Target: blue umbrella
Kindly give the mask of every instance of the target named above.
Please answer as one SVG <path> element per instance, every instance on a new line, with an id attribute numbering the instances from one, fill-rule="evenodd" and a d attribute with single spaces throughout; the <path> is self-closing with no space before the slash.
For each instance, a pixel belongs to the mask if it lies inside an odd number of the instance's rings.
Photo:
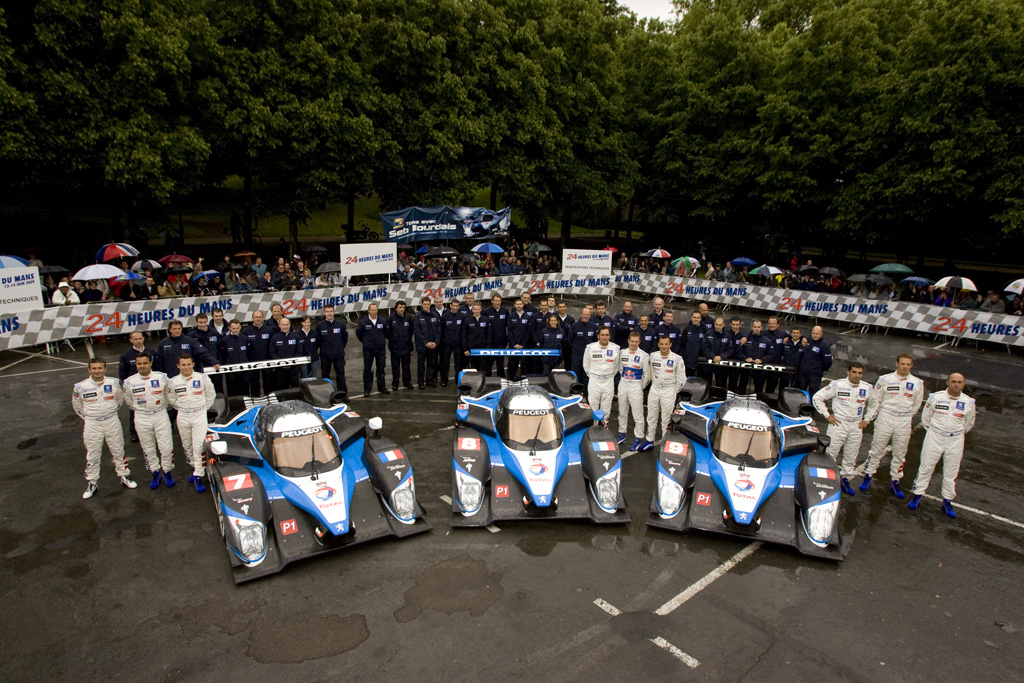
<path id="1" fill-rule="evenodd" d="M 504 253 L 505 250 L 496 244 L 484 242 L 472 248 L 472 251 L 478 253 Z"/>
<path id="2" fill-rule="evenodd" d="M 147 278 L 145 276 L 131 271 L 127 271 L 116 277 L 114 281 L 120 281 L 122 282 L 136 280 L 144 280 Z"/>
<path id="3" fill-rule="evenodd" d="M 739 257 L 731 260 L 733 266 L 741 266 L 751 267 L 759 264 L 755 261 L 746 257 Z"/>
<path id="4" fill-rule="evenodd" d="M 222 272 L 212 269 L 203 271 L 194 275 L 192 279 L 193 281 L 203 277 L 211 278 L 215 276 L 220 277 L 222 276 Z"/>
<path id="5" fill-rule="evenodd" d="M 922 277 L 918 276 L 912 276 L 901 279 L 901 283 L 914 285 L 925 286 L 933 284 L 933 281 L 927 278 Z"/>
<path id="6" fill-rule="evenodd" d="M 421 255 L 426 253 L 430 250 L 428 246 L 424 246 L 419 248 L 416 252 L 417 255 Z"/>
<path id="7" fill-rule="evenodd" d="M 15 268 L 26 267 L 29 265 L 27 261 L 17 256 L 3 255 L 0 258 L 0 268 Z"/>

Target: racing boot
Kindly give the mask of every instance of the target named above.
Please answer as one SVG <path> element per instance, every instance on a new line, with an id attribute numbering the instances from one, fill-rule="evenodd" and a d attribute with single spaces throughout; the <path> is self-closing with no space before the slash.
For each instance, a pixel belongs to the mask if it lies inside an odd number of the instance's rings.
<path id="1" fill-rule="evenodd" d="M 849 478 L 843 477 L 841 479 L 841 487 L 844 493 L 850 496 L 854 496 L 855 492 L 849 482 Z"/>
<path id="2" fill-rule="evenodd" d="M 203 493 L 206 489 L 203 483 L 203 476 L 194 476 L 192 480 L 195 486 L 197 493 Z"/>
<path id="3" fill-rule="evenodd" d="M 617 442 L 618 444 L 622 444 L 627 438 L 627 433 L 623 432 L 618 434 Z"/>
<path id="4" fill-rule="evenodd" d="M 133 489 L 137 488 L 137 483 L 132 480 L 129 476 L 126 475 L 119 478 L 120 483 L 125 487 L 129 489 Z"/>
<path id="5" fill-rule="evenodd" d="M 946 515 L 951 518 L 956 518 L 957 515 L 952 505 L 951 501 L 947 499 L 943 499 L 942 504 L 943 509 Z"/>
<path id="6" fill-rule="evenodd" d="M 82 497 L 83 499 L 87 499 L 91 498 L 95 494 L 98 489 L 97 483 L 92 481 L 88 481 L 87 489 L 83 492 Z"/>
<path id="7" fill-rule="evenodd" d="M 649 441 L 644 441 L 638 450 L 640 452 L 644 452 L 652 450 L 654 446 L 653 442 Z"/>
<path id="8" fill-rule="evenodd" d="M 162 474 L 166 487 L 170 488 L 175 486 L 175 481 L 172 476 L 170 472 L 165 471 Z"/>
<path id="9" fill-rule="evenodd" d="M 920 494 L 916 494 L 918 495 L 914 495 L 910 502 L 907 505 L 908 508 L 912 510 L 916 510 L 923 496 Z"/>
<path id="10" fill-rule="evenodd" d="M 890 489 L 895 497 L 898 499 L 903 499 L 905 495 L 900 486 L 899 480 L 893 479 L 890 484 Z"/>
<path id="11" fill-rule="evenodd" d="M 636 438 L 630 447 L 630 451 L 637 452 L 641 446 L 643 442 L 643 438 Z"/>
<path id="12" fill-rule="evenodd" d="M 865 474 L 863 480 L 858 488 L 862 492 L 868 491 L 872 479 L 872 475 Z"/>
<path id="13" fill-rule="evenodd" d="M 152 479 L 149 487 L 151 490 L 155 490 L 159 488 L 160 482 L 161 472 L 158 470 L 152 472 Z"/>

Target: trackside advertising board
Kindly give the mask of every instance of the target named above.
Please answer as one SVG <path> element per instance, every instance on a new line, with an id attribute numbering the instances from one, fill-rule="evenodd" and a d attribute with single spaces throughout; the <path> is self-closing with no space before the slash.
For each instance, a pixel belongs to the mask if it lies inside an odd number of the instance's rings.
<path id="1" fill-rule="evenodd" d="M 37 267 L 0 268 L 0 334 L 7 334 L 17 329 L 21 323 L 19 317 L 30 311 L 43 309 L 45 304 L 40 286 L 40 279 Z"/>
<path id="2" fill-rule="evenodd" d="M 345 276 L 383 274 L 394 274 L 397 270 L 397 243 L 368 243 L 366 244 L 341 244 L 340 249 L 340 260 L 341 274 Z"/>
<path id="3" fill-rule="evenodd" d="M 600 250 L 563 249 L 562 266 L 563 272 L 571 274 L 592 274 L 611 275 L 612 261 L 613 252 Z"/>

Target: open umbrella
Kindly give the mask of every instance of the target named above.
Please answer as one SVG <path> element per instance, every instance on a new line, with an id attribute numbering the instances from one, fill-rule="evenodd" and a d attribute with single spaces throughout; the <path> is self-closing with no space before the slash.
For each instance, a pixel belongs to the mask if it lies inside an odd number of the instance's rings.
<path id="1" fill-rule="evenodd" d="M 552 250 L 549 246 L 539 243 L 535 243 L 526 248 L 526 253 L 534 254 L 544 252 L 551 252 Z"/>
<path id="2" fill-rule="evenodd" d="M 750 271 L 750 274 L 755 275 L 759 275 L 772 277 L 783 273 L 783 271 L 779 268 L 764 264 Z"/>
<path id="3" fill-rule="evenodd" d="M 250 257 L 248 258 L 259 256 L 255 252 L 249 251 L 242 251 L 233 255 L 234 258 L 241 258 Z"/>
<path id="4" fill-rule="evenodd" d="M 745 266 L 750 267 L 758 265 L 756 261 L 746 257 L 739 257 L 731 260 L 732 265 L 741 267 Z"/>
<path id="5" fill-rule="evenodd" d="M 882 274 L 874 273 L 870 274 L 866 277 L 866 281 L 873 284 L 887 286 L 892 284 L 893 280 L 887 276 Z"/>
<path id="6" fill-rule="evenodd" d="M 656 248 L 642 253 L 639 255 L 646 258 L 671 258 L 671 254 L 665 250 L 660 248 Z"/>
<path id="7" fill-rule="evenodd" d="M 616 247 L 610 245 L 603 248 L 602 251 L 609 251 L 615 253 L 619 251 Z"/>
<path id="8" fill-rule="evenodd" d="M 132 271 L 138 272 L 146 270 L 154 270 L 163 268 L 163 265 L 156 261 L 148 259 L 144 259 L 135 262 L 131 267 Z"/>
<path id="9" fill-rule="evenodd" d="M 819 274 L 823 274 L 833 276 L 841 279 L 845 279 L 845 273 L 840 269 L 830 266 L 819 269 Z"/>
<path id="10" fill-rule="evenodd" d="M 191 273 L 193 269 L 189 266 L 185 265 L 176 265 L 168 268 L 165 272 L 167 275 L 176 274 Z"/>
<path id="11" fill-rule="evenodd" d="M 430 249 L 430 247 L 426 245 L 423 246 L 416 250 L 416 254 L 418 255 L 422 255 L 427 253 Z"/>
<path id="12" fill-rule="evenodd" d="M 436 246 L 425 253 L 427 258 L 440 258 L 454 256 L 459 256 L 459 252 L 451 247 L 443 246 Z"/>
<path id="13" fill-rule="evenodd" d="M 325 247 L 316 245 L 305 248 L 305 252 L 308 253 L 324 254 L 328 252 L 328 251 Z"/>
<path id="14" fill-rule="evenodd" d="M 62 266 L 58 265 L 46 265 L 39 269 L 40 274 L 45 275 L 54 275 L 66 273 L 70 273 L 70 270 Z"/>
<path id="15" fill-rule="evenodd" d="M 857 283 L 863 283 L 867 281 L 868 275 L 866 274 L 857 274 L 850 276 L 847 280 L 848 282 Z"/>
<path id="16" fill-rule="evenodd" d="M 214 270 L 205 270 L 199 273 L 195 274 L 192 278 L 193 281 L 203 277 L 211 278 L 217 276 L 221 276 L 220 271 Z"/>
<path id="17" fill-rule="evenodd" d="M 119 282 L 124 282 L 136 280 L 144 280 L 147 278 L 145 276 L 135 272 L 128 271 L 122 273 L 113 279 Z"/>
<path id="18" fill-rule="evenodd" d="M 904 284 L 908 284 L 912 285 L 925 286 L 929 285 L 934 282 L 930 279 L 918 276 L 910 276 L 900 280 Z"/>
<path id="19" fill-rule="evenodd" d="M 961 290 L 978 291 L 976 285 L 968 278 L 964 278 L 957 276 L 948 276 L 938 280 L 935 284 L 936 287 L 953 289 L 954 290 Z"/>
<path id="20" fill-rule="evenodd" d="M 157 260 L 164 265 L 175 264 L 190 264 L 194 262 L 189 256 L 181 255 L 174 253 L 176 254 L 167 255 Z"/>
<path id="21" fill-rule="evenodd" d="M 18 268 L 27 267 L 28 263 L 26 260 L 16 256 L 6 255 L 2 255 L 0 258 L 0 268 Z"/>
<path id="22" fill-rule="evenodd" d="M 336 262 L 327 262 L 322 264 L 316 269 L 316 273 L 319 274 L 327 272 L 340 272 L 341 268 L 340 263 Z"/>
<path id="23" fill-rule="evenodd" d="M 467 253 L 461 255 L 459 259 L 460 261 L 468 263 L 480 261 L 480 257 L 473 253 Z"/>
<path id="24" fill-rule="evenodd" d="M 414 248 L 414 244 L 408 243 L 402 243 L 397 245 L 397 249 L 401 250 L 412 249 Z"/>
<path id="25" fill-rule="evenodd" d="M 498 245 L 486 242 L 477 245 L 472 248 L 472 251 L 478 253 L 504 253 L 505 250 Z"/>
<path id="26" fill-rule="evenodd" d="M 1022 278 L 1014 281 L 1005 286 L 1003 292 L 1010 292 L 1015 294 L 1024 296 L 1024 278 Z"/>
<path id="27" fill-rule="evenodd" d="M 685 261 L 688 264 L 685 266 L 687 270 L 694 270 L 700 267 L 700 263 L 698 259 L 688 256 L 683 256 L 672 261 L 671 264 L 674 269 L 678 269 L 680 263 Z"/>
<path id="28" fill-rule="evenodd" d="M 120 258 L 135 257 L 139 255 L 139 251 L 131 245 L 126 243 L 110 243 L 100 248 L 95 254 L 94 259 L 99 262 L 104 262 Z"/>
<path id="29" fill-rule="evenodd" d="M 913 270 L 905 265 L 897 263 L 886 263 L 875 267 L 870 270 L 871 273 L 880 273 L 896 275 L 913 275 Z"/>
<path id="30" fill-rule="evenodd" d="M 801 274 L 815 274 L 819 272 L 819 270 L 816 266 L 805 264 L 800 266 L 796 269 L 796 273 Z"/>
<path id="31" fill-rule="evenodd" d="M 224 272 L 231 271 L 238 271 L 245 270 L 246 266 L 233 262 L 229 262 L 223 270 Z"/>
<path id="32" fill-rule="evenodd" d="M 107 279 L 119 277 L 124 271 L 114 266 L 105 264 L 95 264 L 83 268 L 76 272 L 70 279 L 75 280 L 86 281 L 96 279 Z"/>

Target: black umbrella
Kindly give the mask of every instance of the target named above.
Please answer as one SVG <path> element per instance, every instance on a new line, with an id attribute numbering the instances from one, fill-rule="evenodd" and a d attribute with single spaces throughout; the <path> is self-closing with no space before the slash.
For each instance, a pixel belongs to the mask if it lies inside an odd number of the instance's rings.
<path id="1" fill-rule="evenodd" d="M 336 262 L 326 262 L 318 267 L 315 273 L 320 274 L 326 272 L 340 272 L 341 268 L 340 263 Z"/>
<path id="2" fill-rule="evenodd" d="M 306 253 L 326 253 L 329 251 L 325 247 L 316 245 L 305 248 Z"/>
<path id="3" fill-rule="evenodd" d="M 820 269 L 819 274 L 831 275 L 837 277 L 841 279 L 845 279 L 845 273 L 841 270 L 837 268 L 829 266 L 831 267 L 825 267 Z"/>
<path id="4" fill-rule="evenodd" d="M 475 253 L 468 253 L 460 255 L 460 261 L 469 263 L 472 262 L 476 262 L 479 260 L 479 256 Z"/>
<path id="5" fill-rule="evenodd" d="M 47 265 L 49 266 L 44 266 L 39 269 L 39 273 L 42 275 L 59 274 L 68 273 L 72 271 L 62 266 L 56 265 Z"/>
<path id="6" fill-rule="evenodd" d="M 397 245 L 397 249 L 403 250 L 406 249 L 415 249 L 415 245 L 410 243 L 402 243 Z"/>
<path id="7" fill-rule="evenodd" d="M 456 250 L 446 246 L 437 246 L 426 252 L 425 256 L 428 258 L 440 258 L 454 256 L 458 256 L 461 254 Z"/>
<path id="8" fill-rule="evenodd" d="M 876 273 L 872 273 L 867 276 L 866 281 L 873 284 L 887 286 L 892 284 L 893 280 L 887 276 L 880 274 Z"/>
<path id="9" fill-rule="evenodd" d="M 798 267 L 796 271 L 799 274 L 804 274 L 816 273 L 820 270 L 816 266 L 810 265 L 805 264 Z"/>
<path id="10" fill-rule="evenodd" d="M 173 266 L 164 270 L 165 274 L 176 274 L 191 273 L 193 269 L 192 267 L 183 265 L 179 265 L 177 266 Z"/>
<path id="11" fill-rule="evenodd" d="M 526 248 L 526 253 L 530 253 L 551 252 L 552 250 L 549 246 L 539 243 L 535 243 Z"/>
<path id="12" fill-rule="evenodd" d="M 245 270 L 247 267 L 237 263 L 232 262 L 228 262 L 228 266 L 222 270 L 227 271 L 238 271 Z"/>

